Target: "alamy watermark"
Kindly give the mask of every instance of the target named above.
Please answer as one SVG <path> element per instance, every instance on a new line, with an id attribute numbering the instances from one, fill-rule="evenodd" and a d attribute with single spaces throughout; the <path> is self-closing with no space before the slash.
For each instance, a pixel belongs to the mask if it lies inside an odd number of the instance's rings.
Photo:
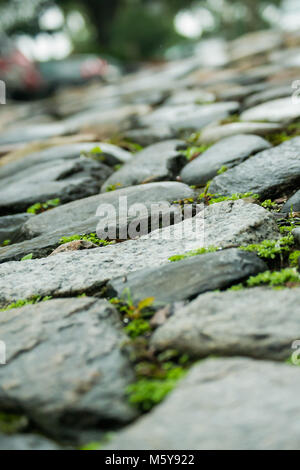
<path id="1" fill-rule="evenodd" d="M 2 105 L 6 104 L 6 85 L 4 81 L 0 80 L 0 104 Z"/>
<path id="2" fill-rule="evenodd" d="M 5 365 L 6 363 L 6 344 L 5 342 L 0 340 L 0 365 Z"/>
<path id="3" fill-rule="evenodd" d="M 294 351 L 291 356 L 291 360 L 292 364 L 299 366 L 300 364 L 300 340 L 296 340 L 292 343 L 291 347 Z"/>
<path id="4" fill-rule="evenodd" d="M 295 80 L 292 84 L 292 89 L 294 90 L 292 94 L 292 103 L 295 104 L 300 104 L 300 80 Z"/>
<path id="5" fill-rule="evenodd" d="M 166 201 L 150 204 L 136 203 L 129 205 L 126 196 L 120 196 L 118 202 L 118 206 L 111 204 L 100 204 L 95 214 L 99 219 L 96 230 L 98 238 L 105 240 L 122 240 L 135 239 L 148 234 L 151 232 L 151 238 L 168 240 L 173 239 L 193 239 L 200 240 L 204 235 L 204 217 L 203 204 L 171 204 Z"/>

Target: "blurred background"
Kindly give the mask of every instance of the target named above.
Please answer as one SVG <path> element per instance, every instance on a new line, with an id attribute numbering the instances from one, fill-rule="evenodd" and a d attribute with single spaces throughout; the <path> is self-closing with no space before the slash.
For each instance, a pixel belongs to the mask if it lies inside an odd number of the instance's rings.
<path id="1" fill-rule="evenodd" d="M 188 57 L 193 54 L 202 41 L 214 37 L 233 39 L 245 33 L 269 28 L 290 31 L 300 30 L 300 0 L 118 0 L 0 0 L 0 77 L 9 84 L 10 93 L 22 97 L 28 93 L 47 93 L 59 85 L 83 83 L 95 77 L 113 77 L 135 69 L 140 62 L 159 62 Z"/>

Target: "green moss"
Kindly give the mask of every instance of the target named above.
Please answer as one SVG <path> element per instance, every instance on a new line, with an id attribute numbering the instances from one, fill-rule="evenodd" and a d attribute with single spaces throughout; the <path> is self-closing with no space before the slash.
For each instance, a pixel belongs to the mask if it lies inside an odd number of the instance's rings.
<path id="1" fill-rule="evenodd" d="M 280 133 L 269 134 L 266 138 L 271 144 L 275 146 L 279 145 L 284 142 L 291 139 L 293 137 L 287 134 L 289 133 L 285 132 L 278 132 Z"/>
<path id="2" fill-rule="evenodd" d="M 246 251 L 254 252 L 262 258 L 269 259 L 275 259 L 279 255 L 289 252 L 294 244 L 294 238 L 292 235 L 288 235 L 277 240 L 265 240 L 258 244 L 252 244 L 245 246 L 241 246 L 240 249 Z"/>
<path id="3" fill-rule="evenodd" d="M 261 203 L 261 206 L 265 208 L 266 209 L 277 209 L 278 207 L 278 205 L 270 199 L 266 200 Z"/>
<path id="4" fill-rule="evenodd" d="M 11 244 L 11 240 L 7 239 L 8 240 L 4 240 L 0 245 L 2 247 L 3 247 L 7 246 Z"/>
<path id="5" fill-rule="evenodd" d="M 121 298 L 114 298 L 110 299 L 110 303 L 112 303 L 117 309 L 121 315 L 125 324 L 124 330 L 130 338 L 134 339 L 149 333 L 152 329 L 148 320 L 153 314 L 152 306 L 154 301 L 154 297 L 146 298 L 142 300 L 135 306 L 133 302 L 129 290 L 126 288 L 122 294 Z"/>
<path id="6" fill-rule="evenodd" d="M 202 145 L 200 146 L 193 146 L 184 151 L 182 151 L 182 154 L 185 155 L 188 160 L 192 160 L 197 157 L 201 154 L 205 152 L 210 146 L 208 145 Z"/>
<path id="7" fill-rule="evenodd" d="M 241 283 L 239 284 L 234 285 L 227 289 L 227 290 L 232 291 L 237 291 L 242 290 L 244 289 L 244 285 Z"/>
<path id="8" fill-rule="evenodd" d="M 266 271 L 255 276 L 251 276 L 247 281 L 247 286 L 251 287 L 263 285 L 276 286 L 285 286 L 289 283 L 300 283 L 300 276 L 295 269 L 291 268 L 287 268 L 279 271 Z"/>
<path id="9" fill-rule="evenodd" d="M 289 257 L 289 262 L 292 267 L 294 267 L 298 266 L 298 261 L 300 257 L 300 250 L 296 250 L 292 252 Z"/>
<path id="10" fill-rule="evenodd" d="M 24 430 L 27 427 L 28 423 L 28 419 L 23 415 L 19 415 L 8 413 L 0 412 L 0 432 L 4 433 L 5 434 L 14 434 Z"/>
<path id="11" fill-rule="evenodd" d="M 107 186 L 106 191 L 107 192 L 111 192 L 116 190 L 123 185 L 120 184 L 122 183 L 115 183 L 117 184 L 112 184 Z"/>
<path id="12" fill-rule="evenodd" d="M 169 260 L 169 261 L 174 262 L 189 258 L 195 256 L 201 255 L 203 254 L 215 252 L 221 248 L 219 248 L 214 246 L 210 246 L 206 248 L 201 248 L 194 250 L 191 251 L 181 255 L 175 255 L 170 257 Z"/>
<path id="13" fill-rule="evenodd" d="M 151 331 L 151 327 L 149 321 L 146 320 L 142 318 L 136 318 L 138 319 L 133 319 L 124 329 L 127 334 L 132 338 L 135 338 L 148 332 Z"/>
<path id="14" fill-rule="evenodd" d="M 108 242 L 108 241 L 100 239 L 97 237 L 96 233 L 89 233 L 91 234 L 83 235 L 75 235 L 63 237 L 59 240 L 60 245 L 74 241 L 78 240 L 82 240 L 90 242 L 95 244 L 99 246 L 106 246 L 112 244 L 112 242 Z"/>
<path id="15" fill-rule="evenodd" d="M 220 125 L 224 125 L 233 123 L 240 122 L 240 116 L 237 114 L 233 114 L 223 119 L 219 122 Z"/>
<path id="16" fill-rule="evenodd" d="M 5 308 L 0 309 L 0 312 L 8 310 L 22 307 L 28 305 L 34 304 L 45 301 L 51 300 L 52 298 L 51 296 L 47 296 L 43 297 L 39 296 L 34 296 L 28 299 L 20 299 L 17 301 L 7 305 Z"/>
<path id="17" fill-rule="evenodd" d="M 108 143 L 120 147 L 133 153 L 136 153 L 144 149 L 143 148 L 140 144 L 139 144 L 130 140 L 119 135 L 120 136 L 114 136 L 107 140 L 105 141 Z"/>
<path id="18" fill-rule="evenodd" d="M 33 259 L 33 253 L 30 253 L 28 254 L 22 258 L 21 257 L 21 261 L 29 260 Z"/>
<path id="19" fill-rule="evenodd" d="M 106 433 L 100 441 L 96 442 L 97 441 L 90 442 L 80 447 L 79 450 L 88 451 L 92 451 L 99 450 L 103 447 L 114 437 L 114 433 Z"/>
<path id="20" fill-rule="evenodd" d="M 122 168 L 123 165 L 121 164 L 115 164 L 113 168 L 114 168 L 114 171 L 117 171 Z"/>
<path id="21" fill-rule="evenodd" d="M 175 366 L 172 364 L 165 368 L 165 377 L 160 379 L 146 378 L 141 378 L 134 383 L 127 387 L 127 392 L 130 403 L 138 407 L 142 411 L 148 411 L 163 400 L 174 388 L 179 380 L 184 377 L 186 371 L 180 366 Z"/>
<path id="22" fill-rule="evenodd" d="M 50 200 L 49 200 L 44 203 L 37 203 L 31 206 L 27 209 L 27 213 L 38 214 L 54 208 L 60 205 L 60 199 L 58 198 Z"/>
<path id="23" fill-rule="evenodd" d="M 210 205 L 221 202 L 225 201 L 229 201 L 229 200 L 233 201 L 251 197 L 251 198 L 255 199 L 259 199 L 259 195 L 255 194 L 251 193 L 253 192 L 250 192 L 246 193 L 235 193 L 230 196 L 225 196 L 211 195 L 209 202 Z"/>
<path id="24" fill-rule="evenodd" d="M 218 176 L 219 175 L 220 175 L 226 172 L 227 170 L 228 172 L 228 167 L 224 165 L 217 171 Z"/>
<path id="25" fill-rule="evenodd" d="M 276 133 L 266 135 L 265 137 L 273 146 L 279 145 L 284 142 L 290 140 L 290 139 L 300 135 L 300 122 L 297 122 L 297 121 L 287 126 L 287 128 L 283 131 Z"/>

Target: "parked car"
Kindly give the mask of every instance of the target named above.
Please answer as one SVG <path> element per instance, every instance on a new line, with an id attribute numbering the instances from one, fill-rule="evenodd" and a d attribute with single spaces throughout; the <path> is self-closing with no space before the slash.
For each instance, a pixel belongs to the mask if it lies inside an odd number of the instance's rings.
<path id="1" fill-rule="evenodd" d="M 74 55 L 62 60 L 53 60 L 46 62 L 34 62 L 28 59 L 15 45 L 9 38 L 0 36 L 0 80 L 3 80 L 6 84 L 7 95 L 15 98 L 38 97 L 47 95 L 60 86 L 83 84 L 93 79 L 106 78 L 114 78 L 120 74 L 118 67 L 108 63 L 108 61 L 95 55 L 86 55 L 84 54 Z"/>

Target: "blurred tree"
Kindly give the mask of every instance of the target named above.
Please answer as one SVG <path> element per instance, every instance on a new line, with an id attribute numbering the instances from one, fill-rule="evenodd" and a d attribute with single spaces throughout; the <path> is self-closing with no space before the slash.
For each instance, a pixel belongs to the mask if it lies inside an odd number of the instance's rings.
<path id="1" fill-rule="evenodd" d="M 111 54 L 124 60 L 140 60 L 162 56 L 165 49 L 174 44 L 187 41 L 176 32 L 174 26 L 174 17 L 179 10 L 200 6 L 211 12 L 215 19 L 215 29 L 211 30 L 210 34 L 221 33 L 228 38 L 233 38 L 246 32 L 263 28 L 269 25 L 262 15 L 263 8 L 271 4 L 279 6 L 282 0 L 225 0 L 218 2 L 211 0 L 9 0 L 0 0 L 0 29 L 4 29 L 9 34 L 22 32 L 28 34 L 35 35 L 40 31 L 39 18 L 49 7 L 56 5 L 63 10 L 66 18 L 71 11 L 80 11 L 85 19 L 87 28 L 90 34 L 83 38 L 79 36 L 74 36 L 75 50 L 88 51 Z"/>

